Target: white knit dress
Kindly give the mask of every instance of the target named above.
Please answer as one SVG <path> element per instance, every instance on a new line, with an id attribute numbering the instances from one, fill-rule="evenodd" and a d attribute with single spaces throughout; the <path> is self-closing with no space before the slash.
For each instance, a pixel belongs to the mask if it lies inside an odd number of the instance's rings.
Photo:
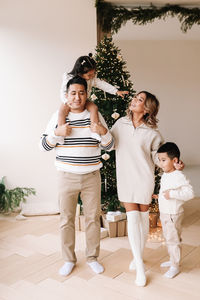
<path id="1" fill-rule="evenodd" d="M 157 163 L 157 155 L 156 153 L 159 147 L 163 143 L 163 139 L 158 130 L 150 128 L 144 124 L 143 124 L 136 128 L 134 128 L 131 120 L 127 117 L 121 117 L 114 125 L 111 130 L 113 136 L 115 141 L 116 159 L 117 187 L 118 193 L 118 197 L 121 202 L 137 203 L 142 204 L 149 204 L 151 201 L 154 188 L 154 177 L 155 163 Z"/>

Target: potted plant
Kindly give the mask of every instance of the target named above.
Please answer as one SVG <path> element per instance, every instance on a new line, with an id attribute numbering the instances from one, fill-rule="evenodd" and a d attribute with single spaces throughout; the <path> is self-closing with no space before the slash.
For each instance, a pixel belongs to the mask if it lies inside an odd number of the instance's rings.
<path id="1" fill-rule="evenodd" d="M 8 213 L 14 211 L 15 209 L 19 207 L 22 202 L 26 202 L 26 197 L 28 197 L 30 195 L 35 195 L 36 193 L 35 189 L 31 188 L 24 188 L 17 187 L 13 189 L 8 189 L 6 188 L 4 180 L 5 180 L 5 177 L 3 177 L 0 182 L 0 213 Z"/>

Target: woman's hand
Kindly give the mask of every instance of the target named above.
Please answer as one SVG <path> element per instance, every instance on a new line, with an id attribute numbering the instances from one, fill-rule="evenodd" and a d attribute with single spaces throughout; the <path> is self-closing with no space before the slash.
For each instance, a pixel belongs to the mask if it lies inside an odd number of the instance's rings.
<path id="1" fill-rule="evenodd" d="M 174 163 L 174 166 L 176 170 L 183 170 L 185 166 L 183 162 L 182 162 L 180 159 L 178 163 Z"/>

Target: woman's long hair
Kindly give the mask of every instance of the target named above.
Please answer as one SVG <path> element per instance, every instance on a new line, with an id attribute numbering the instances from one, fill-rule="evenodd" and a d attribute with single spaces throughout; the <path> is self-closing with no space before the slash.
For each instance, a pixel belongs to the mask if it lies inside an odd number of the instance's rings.
<path id="1" fill-rule="evenodd" d="M 137 95 L 144 93 L 146 96 L 146 98 L 144 102 L 144 107 L 146 111 L 146 113 L 143 118 L 146 125 L 151 128 L 155 128 L 157 127 L 158 119 L 156 118 L 159 108 L 159 102 L 155 95 L 152 94 L 146 91 L 140 91 Z M 132 120 L 133 114 L 129 107 L 128 108 L 126 111 L 127 116 Z"/>

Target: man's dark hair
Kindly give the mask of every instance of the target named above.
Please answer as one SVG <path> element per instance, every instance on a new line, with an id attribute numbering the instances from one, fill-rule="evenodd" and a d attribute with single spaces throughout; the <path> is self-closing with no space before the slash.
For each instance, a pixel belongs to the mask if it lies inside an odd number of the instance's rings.
<path id="1" fill-rule="evenodd" d="M 168 142 L 160 146 L 157 152 L 158 153 L 167 153 L 168 157 L 171 159 L 175 158 L 176 157 L 179 161 L 180 155 L 180 151 L 178 147 L 175 143 L 171 142 Z"/>
<path id="2" fill-rule="evenodd" d="M 74 77 L 70 79 L 67 83 L 66 87 L 66 91 L 68 91 L 70 85 L 75 84 L 79 84 L 84 86 L 86 93 L 87 91 L 87 83 L 85 79 L 79 76 L 74 76 Z"/>

